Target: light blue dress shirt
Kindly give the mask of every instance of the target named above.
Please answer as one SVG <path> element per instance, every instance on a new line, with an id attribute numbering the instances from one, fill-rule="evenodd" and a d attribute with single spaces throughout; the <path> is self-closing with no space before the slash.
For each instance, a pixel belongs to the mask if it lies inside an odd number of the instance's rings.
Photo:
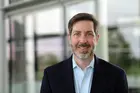
<path id="1" fill-rule="evenodd" d="M 87 67 L 83 70 L 78 66 L 74 59 L 74 55 L 72 58 L 73 66 L 74 76 L 74 80 L 75 88 L 76 93 L 90 93 L 92 82 L 93 72 L 94 68 L 93 70 L 94 66 L 94 57 L 93 59 Z"/>

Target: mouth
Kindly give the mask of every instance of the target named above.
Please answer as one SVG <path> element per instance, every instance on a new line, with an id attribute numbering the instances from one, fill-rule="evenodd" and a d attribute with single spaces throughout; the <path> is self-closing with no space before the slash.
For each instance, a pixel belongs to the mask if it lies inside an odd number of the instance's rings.
<path id="1" fill-rule="evenodd" d="M 88 47 L 78 47 L 78 48 L 83 50 L 88 49 Z"/>
<path id="2" fill-rule="evenodd" d="M 78 48 L 89 48 L 91 46 L 89 45 L 78 45 Z"/>
<path id="3" fill-rule="evenodd" d="M 88 47 L 78 47 L 79 51 L 79 53 L 85 54 L 88 53 L 89 49 Z"/>
<path id="4" fill-rule="evenodd" d="M 88 50 L 90 46 L 89 44 L 80 44 L 77 46 L 78 50 L 79 48 L 81 52 L 85 51 L 89 51 Z"/>

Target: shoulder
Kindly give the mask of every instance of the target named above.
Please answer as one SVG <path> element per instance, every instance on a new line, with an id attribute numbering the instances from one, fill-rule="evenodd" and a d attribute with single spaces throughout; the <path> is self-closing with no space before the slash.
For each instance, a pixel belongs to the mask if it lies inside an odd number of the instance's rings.
<path id="1" fill-rule="evenodd" d="M 117 76 L 117 74 L 120 75 L 125 74 L 125 73 L 124 69 L 116 65 L 111 63 L 111 62 L 106 61 L 100 58 L 97 59 L 99 60 L 98 63 L 100 65 L 102 69 L 108 73 L 116 74 Z"/>

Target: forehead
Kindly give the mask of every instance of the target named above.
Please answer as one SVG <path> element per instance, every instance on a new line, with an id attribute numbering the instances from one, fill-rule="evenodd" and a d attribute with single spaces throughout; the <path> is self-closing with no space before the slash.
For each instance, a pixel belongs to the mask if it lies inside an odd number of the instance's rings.
<path id="1" fill-rule="evenodd" d="M 73 33 L 75 31 L 86 31 L 84 32 L 89 31 L 94 31 L 94 25 L 92 21 L 87 20 L 84 20 L 76 22 L 73 26 L 73 31 L 72 29 Z"/>

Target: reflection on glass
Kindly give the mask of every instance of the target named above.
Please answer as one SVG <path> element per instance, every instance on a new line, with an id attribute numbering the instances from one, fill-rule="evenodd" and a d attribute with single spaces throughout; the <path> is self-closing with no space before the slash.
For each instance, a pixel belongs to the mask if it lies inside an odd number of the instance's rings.
<path id="1" fill-rule="evenodd" d="M 9 21 L 7 18 L 5 21 L 5 29 L 6 35 L 6 39 L 7 41 L 10 37 L 10 35 L 9 24 L 10 26 Z"/>
<path id="2" fill-rule="evenodd" d="M 140 55 L 139 57 L 140 52 L 139 45 L 140 39 L 139 39 L 134 35 L 133 34 L 134 30 L 132 28 L 128 27 L 129 28 L 121 28 L 118 30 L 119 29 L 110 30 L 109 33 L 108 37 L 109 43 L 109 58 L 110 62 L 117 65 L 121 67 L 125 70 L 127 74 L 128 80 L 129 90 L 132 91 L 128 93 L 140 93 L 137 91 L 140 91 L 140 86 L 139 88 L 140 84 Z"/>
<path id="3" fill-rule="evenodd" d="M 12 35 L 12 38 L 20 39 L 24 39 L 25 32 L 24 29 L 25 31 L 24 22 L 24 18 L 26 17 L 22 16 L 13 16 L 11 19 L 10 28 L 12 29 L 10 30 Z"/>
<path id="4" fill-rule="evenodd" d="M 10 45 L 7 41 L 6 46 L 6 59 L 8 63 L 8 69 L 9 73 L 8 71 L 9 77 L 10 77 L 11 71 L 10 73 L 11 69 L 11 65 L 9 64 L 11 64 L 10 57 Z M 10 78 L 8 79 L 10 80 Z"/>
<path id="5" fill-rule="evenodd" d="M 12 82 L 11 88 L 12 86 L 12 93 L 26 93 L 26 88 L 27 88 L 25 84 L 26 84 L 26 73 L 25 68 L 26 70 L 25 64 L 26 66 L 25 51 L 25 45 L 23 40 L 18 40 L 14 42 L 9 43 L 11 44 L 11 55 L 10 55 L 12 59 L 10 59 L 10 63 L 12 64 L 10 64 L 12 67 L 11 76 L 12 74 L 11 78 Z"/>
<path id="6" fill-rule="evenodd" d="M 43 10 L 36 13 L 36 32 L 38 35 L 47 34 L 63 34 L 64 32 L 63 25 L 63 21 L 64 19 L 62 17 L 62 9 L 61 7 L 58 7 L 50 9 L 46 10 Z"/>
<path id="7" fill-rule="evenodd" d="M 132 52 L 134 57 L 139 58 L 140 58 L 140 27 L 134 27 L 130 26 L 132 27 L 120 28 L 121 32 L 120 30 L 121 34 L 123 34 L 123 35 L 126 40 L 130 45 L 130 48 Z"/>
<path id="8" fill-rule="evenodd" d="M 55 38 L 39 39 L 37 42 L 37 48 L 38 58 L 37 56 L 38 60 L 38 65 L 39 65 L 38 69 L 39 67 L 38 74 L 38 80 L 41 80 L 43 75 L 43 73 L 42 73 L 46 67 L 50 66 L 59 62 L 62 61 L 63 57 L 63 52 L 64 52 L 63 50 L 62 39 L 61 37 L 57 37 Z"/>
<path id="9" fill-rule="evenodd" d="M 32 15 L 22 16 L 24 15 L 19 16 L 19 15 L 17 16 L 12 16 L 10 20 L 10 29 L 12 37 L 12 41 L 10 41 L 10 50 L 11 50 L 9 54 L 10 55 L 9 64 L 9 75 L 10 83 L 9 81 L 10 87 L 10 92 L 15 93 L 35 93 L 34 90 L 35 92 L 34 84 L 35 86 L 34 77 L 35 79 L 34 62 L 34 44 L 33 35 L 34 35 L 33 31 L 34 27 L 33 21 L 33 17 Z M 25 36 L 30 38 L 25 39 Z"/>
<path id="10" fill-rule="evenodd" d="M 139 39 L 135 37 L 132 33 L 133 32 L 132 29 L 128 28 L 124 29 L 125 28 L 121 29 L 120 30 L 122 31 L 115 30 L 117 31 L 110 31 L 109 34 L 109 45 L 110 61 L 115 63 L 115 64 L 119 65 L 124 68 L 128 75 L 140 75 L 140 57 L 139 53 L 140 55 L 139 47 L 138 43 Z"/>
<path id="11" fill-rule="evenodd" d="M 9 60 L 10 58 L 10 44 L 8 43 L 6 43 L 6 59 Z"/>

